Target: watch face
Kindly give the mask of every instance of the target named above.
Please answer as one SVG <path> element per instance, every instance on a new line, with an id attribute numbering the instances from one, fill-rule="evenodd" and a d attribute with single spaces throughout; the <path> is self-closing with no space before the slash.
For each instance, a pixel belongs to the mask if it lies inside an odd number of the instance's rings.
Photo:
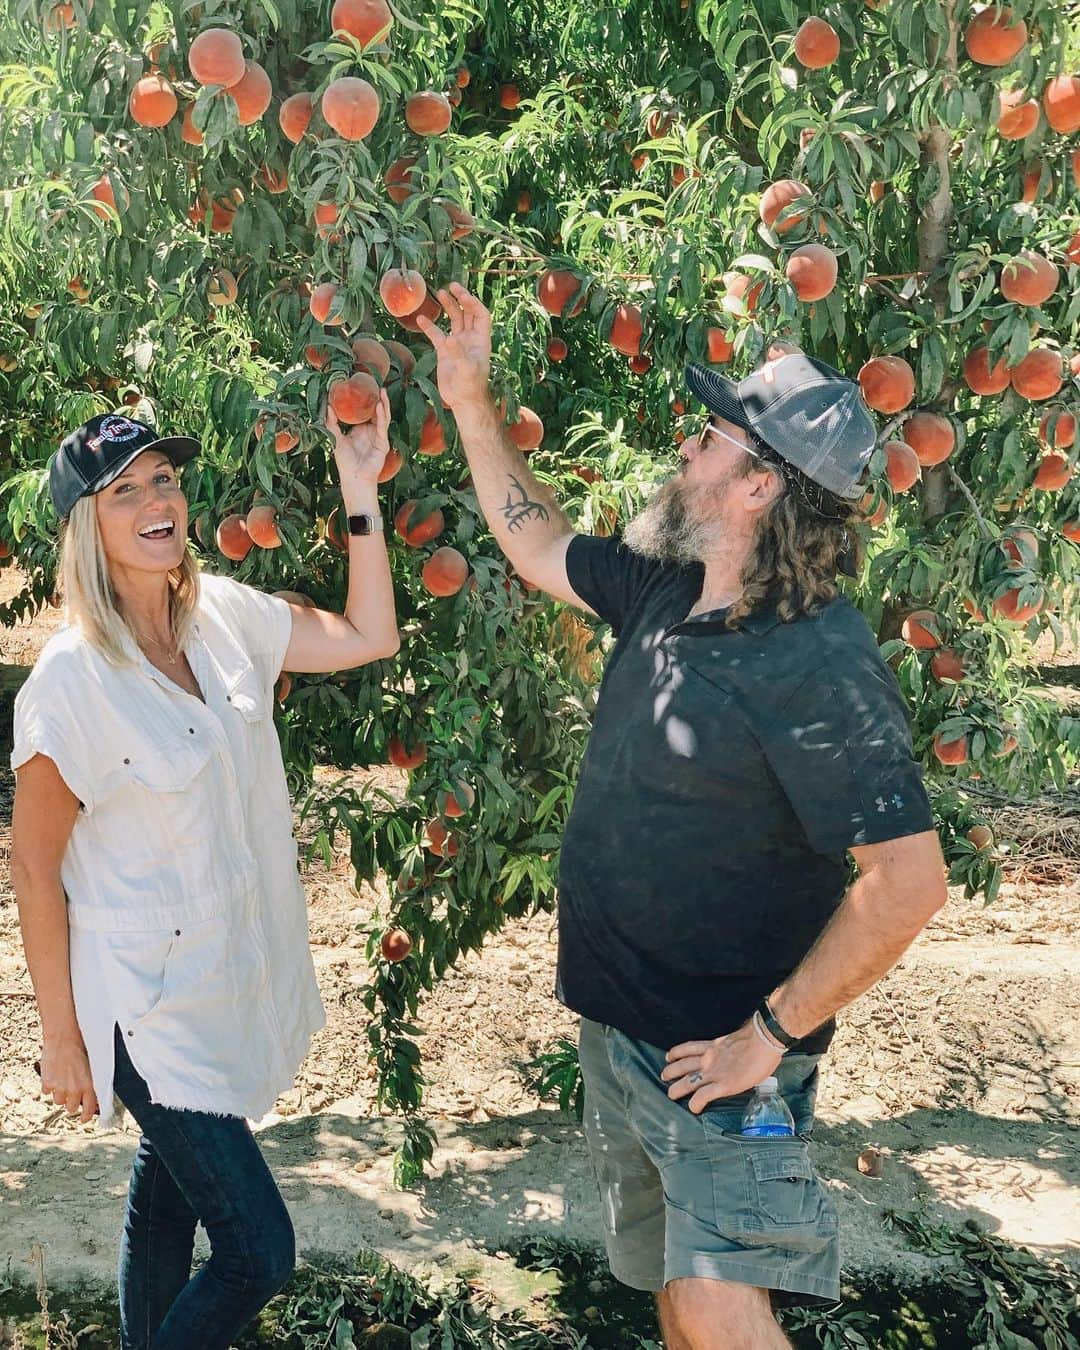
<path id="1" fill-rule="evenodd" d="M 349 534 L 362 536 L 371 534 L 380 531 L 382 524 L 381 518 L 364 512 L 363 514 L 352 515 L 348 517 Z"/>

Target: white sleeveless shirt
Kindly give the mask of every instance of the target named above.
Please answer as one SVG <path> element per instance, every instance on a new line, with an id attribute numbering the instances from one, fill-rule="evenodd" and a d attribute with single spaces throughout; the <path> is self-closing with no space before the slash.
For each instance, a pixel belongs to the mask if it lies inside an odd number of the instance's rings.
<path id="1" fill-rule="evenodd" d="M 13 769 L 40 753 L 52 759 L 81 805 L 61 866 L 70 930 L 70 968 L 77 1018 L 86 1045 L 103 1125 L 113 1121 L 114 1026 L 119 1024 L 132 1062 L 160 1105 L 258 1119 L 290 1085 L 313 1035 L 325 1022 L 309 946 L 305 895 L 298 874 L 291 808 L 273 711 L 273 690 L 291 635 L 291 613 L 284 601 L 227 578 L 202 575 L 196 624 L 185 651 L 206 704 L 161 674 L 132 644 L 132 663 L 113 666 L 73 627 L 49 640 L 15 702 Z"/>

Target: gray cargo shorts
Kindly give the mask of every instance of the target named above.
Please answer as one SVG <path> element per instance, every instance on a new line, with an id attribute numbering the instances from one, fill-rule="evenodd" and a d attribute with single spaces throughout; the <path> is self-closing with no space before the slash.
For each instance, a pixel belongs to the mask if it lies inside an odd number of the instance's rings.
<path id="1" fill-rule="evenodd" d="M 745 1138 L 738 1132 L 750 1092 L 715 1102 L 695 1116 L 683 1101 L 672 1101 L 659 1075 L 666 1062 L 665 1051 L 583 1018 L 578 1049 L 585 1086 L 584 1128 L 600 1192 L 609 1265 L 616 1279 L 637 1290 L 656 1291 L 679 1278 L 705 1278 L 758 1286 L 776 1292 L 775 1302 L 783 1306 L 835 1303 L 839 1298 L 839 1250 L 836 1208 L 810 1163 L 808 1144 L 818 1075 L 818 1055 L 786 1054 L 776 1072 L 781 1093 L 795 1118 L 796 1137 Z"/>

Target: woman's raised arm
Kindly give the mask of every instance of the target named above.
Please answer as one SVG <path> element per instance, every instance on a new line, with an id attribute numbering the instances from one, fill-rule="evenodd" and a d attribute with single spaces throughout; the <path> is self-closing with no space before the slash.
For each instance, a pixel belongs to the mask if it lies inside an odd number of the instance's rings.
<path id="1" fill-rule="evenodd" d="M 319 673 L 349 669 L 393 655 L 400 645 L 384 531 L 379 530 L 365 535 L 348 534 L 349 582 L 343 614 L 291 605 L 294 625 L 282 668 L 295 673 Z M 335 439 L 335 458 L 338 468 L 346 517 L 356 515 L 379 517 L 378 476 L 388 451 L 389 402 L 383 390 L 372 421 L 343 432 L 332 410 L 328 410 L 326 422 Z"/>

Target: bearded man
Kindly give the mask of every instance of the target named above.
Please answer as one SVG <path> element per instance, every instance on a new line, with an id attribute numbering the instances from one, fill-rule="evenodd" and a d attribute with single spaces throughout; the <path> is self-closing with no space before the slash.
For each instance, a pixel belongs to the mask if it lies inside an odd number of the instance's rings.
<path id="1" fill-rule="evenodd" d="M 477 299 L 456 285 L 439 294 L 450 332 L 418 320 L 437 352 L 439 392 L 454 412 L 481 508 L 512 566 L 548 594 L 606 620 L 615 634 L 560 856 L 558 997 L 581 1016 L 580 1057 L 585 1086 L 585 1131 L 599 1187 L 610 1267 L 627 1286 L 656 1292 L 662 1332 L 671 1350 L 769 1350 L 790 1345 L 773 1314 L 784 1303 L 835 1302 L 840 1292 L 836 1211 L 808 1156 L 819 1064 L 834 1031 L 834 1013 L 884 976 L 946 899 L 944 865 L 898 686 L 863 618 L 837 588 L 836 575 L 854 547 L 853 505 L 876 435 L 855 383 L 793 348 L 737 384 L 700 365 L 687 368 L 686 385 L 709 411 L 701 433 L 680 445 L 681 467 L 617 539 L 578 535 L 514 446 L 490 394 L 491 316 Z M 754 1086 L 773 1075 L 795 1121 L 795 1136 L 754 1139 L 739 1131 Z"/>

